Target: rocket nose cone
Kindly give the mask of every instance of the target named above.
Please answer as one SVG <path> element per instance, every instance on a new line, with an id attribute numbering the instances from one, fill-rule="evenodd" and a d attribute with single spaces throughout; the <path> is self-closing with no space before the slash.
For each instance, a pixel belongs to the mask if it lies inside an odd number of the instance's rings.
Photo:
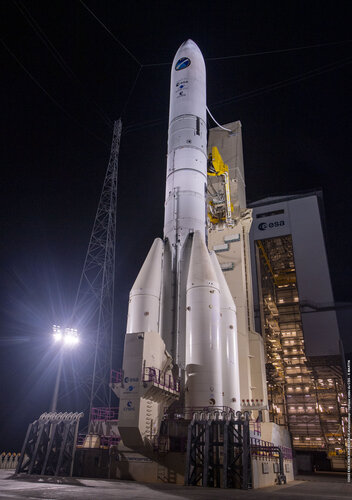
<path id="1" fill-rule="evenodd" d="M 184 42 L 183 43 L 180 48 L 184 49 L 185 48 L 197 48 L 199 51 L 199 48 L 195 42 L 193 40 L 189 39 Z"/>

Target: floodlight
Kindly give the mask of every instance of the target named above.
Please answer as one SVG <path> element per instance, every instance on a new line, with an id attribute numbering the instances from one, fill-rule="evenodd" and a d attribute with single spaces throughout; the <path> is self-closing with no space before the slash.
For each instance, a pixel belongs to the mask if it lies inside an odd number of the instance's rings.
<path id="1" fill-rule="evenodd" d="M 54 334 L 53 332 L 53 337 L 55 342 L 60 342 L 62 339 L 62 333 L 60 332 L 55 332 Z"/>
<path id="2" fill-rule="evenodd" d="M 78 344 L 79 342 L 79 340 L 78 335 L 66 334 L 65 335 L 63 341 L 64 341 L 64 345 L 69 346 L 73 346 Z"/>
<path id="3" fill-rule="evenodd" d="M 56 344 L 57 343 L 63 343 L 63 345 L 72 347 L 78 344 L 79 342 L 79 338 L 77 329 L 69 328 L 61 329 L 61 327 L 57 325 L 53 325 L 53 338 Z"/>

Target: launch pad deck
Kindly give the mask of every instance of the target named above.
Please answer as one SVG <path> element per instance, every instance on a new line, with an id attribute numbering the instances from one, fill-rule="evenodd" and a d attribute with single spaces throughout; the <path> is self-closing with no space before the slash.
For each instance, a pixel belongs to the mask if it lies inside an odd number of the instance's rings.
<path id="1" fill-rule="evenodd" d="M 102 500 L 107 499 L 118 498 L 122 500 L 134 498 L 149 500 L 202 499 L 212 499 L 223 498 L 224 493 L 222 489 L 190 487 L 168 484 L 149 484 L 126 481 L 93 479 L 33 477 L 29 479 L 13 479 L 13 471 L 7 470 L 0 470 L 0 498 L 19 500 L 25 498 L 37 499 L 48 498 L 55 500 L 66 499 L 89 500 L 98 498 Z M 346 476 L 343 474 L 331 476 L 308 476 L 303 480 L 296 480 L 287 485 L 275 486 L 259 489 L 246 491 L 236 490 L 226 490 L 227 499 L 247 498 L 252 499 L 256 498 L 267 500 L 274 498 L 292 500 L 300 497 L 305 498 L 342 499 L 351 497 L 352 485 L 346 483 Z"/>

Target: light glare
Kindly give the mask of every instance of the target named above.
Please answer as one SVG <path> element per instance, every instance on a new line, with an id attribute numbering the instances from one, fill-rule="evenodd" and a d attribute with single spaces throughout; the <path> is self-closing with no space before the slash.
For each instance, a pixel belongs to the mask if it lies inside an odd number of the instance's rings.
<path id="1" fill-rule="evenodd" d="M 63 332 L 61 328 L 61 327 L 57 325 L 53 325 L 53 336 L 55 343 L 63 343 L 63 345 L 72 347 L 78 344 L 79 342 L 79 338 L 77 329 L 69 328 L 65 328 Z"/>

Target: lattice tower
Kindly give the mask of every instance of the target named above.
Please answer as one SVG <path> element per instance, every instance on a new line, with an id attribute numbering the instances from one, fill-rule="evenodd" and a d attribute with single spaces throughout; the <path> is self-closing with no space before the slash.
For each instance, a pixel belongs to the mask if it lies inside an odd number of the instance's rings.
<path id="1" fill-rule="evenodd" d="M 88 327 L 92 332 L 91 338 L 94 355 L 92 374 L 87 380 L 90 394 L 89 407 L 89 420 L 92 407 L 97 406 L 111 407 L 111 392 L 109 385 L 112 357 L 113 329 L 114 303 L 115 253 L 118 162 L 122 125 L 122 121 L 118 120 L 114 124 L 113 137 L 109 162 L 105 177 L 85 260 L 76 297 L 73 316 L 83 330 Z"/>

